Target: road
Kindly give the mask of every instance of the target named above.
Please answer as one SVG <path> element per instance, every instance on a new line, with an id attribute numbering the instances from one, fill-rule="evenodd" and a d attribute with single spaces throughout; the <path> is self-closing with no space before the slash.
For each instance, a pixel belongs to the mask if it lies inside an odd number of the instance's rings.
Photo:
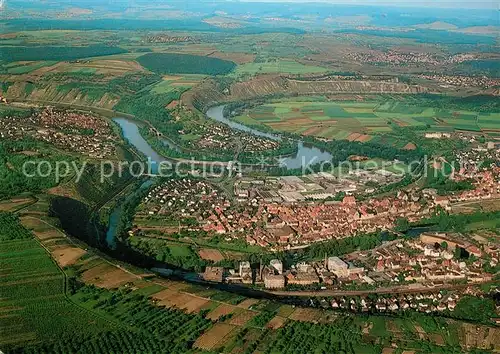
<path id="1" fill-rule="evenodd" d="M 414 286 L 412 287 L 406 286 L 383 288 L 368 290 L 354 290 L 350 291 L 344 290 L 334 290 L 312 291 L 266 291 L 267 293 L 278 296 L 301 297 L 318 297 L 341 296 L 365 296 L 371 294 L 399 294 L 422 293 L 433 292 L 441 290 L 453 290 L 465 288 L 469 286 L 483 284 L 492 282 L 491 281 L 463 284 L 448 284 L 431 287 L 423 286 Z"/>

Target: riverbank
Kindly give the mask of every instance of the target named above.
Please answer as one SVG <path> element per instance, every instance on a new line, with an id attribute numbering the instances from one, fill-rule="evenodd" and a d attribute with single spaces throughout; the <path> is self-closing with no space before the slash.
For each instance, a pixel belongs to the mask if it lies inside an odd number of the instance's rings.
<path id="1" fill-rule="evenodd" d="M 124 137 L 141 152 L 152 160 L 158 163 L 162 161 L 179 162 L 188 164 L 199 165 L 217 164 L 223 167 L 234 166 L 234 161 L 217 161 L 188 159 L 182 158 L 165 156 L 152 147 L 150 143 L 141 135 L 138 123 L 128 118 L 115 118 L 114 121 L 122 128 Z M 331 160 L 332 155 L 327 152 L 306 144 L 301 141 L 297 141 L 297 153 L 293 156 L 285 156 L 280 159 L 280 164 L 269 164 L 268 160 L 261 163 L 239 163 L 239 166 L 257 168 L 278 168 L 283 167 L 287 169 L 298 169 L 323 162 L 327 162 Z M 228 124 L 232 129 L 237 129 L 258 136 L 263 136 L 262 133 L 253 129 L 237 124 L 230 125 L 231 122 L 222 116 L 223 106 L 212 108 L 207 114 L 208 117 L 224 124 Z M 273 159 L 273 155 L 268 157 L 262 156 L 267 159 Z M 268 133 L 264 136 L 269 138 Z M 274 135 L 274 140 L 278 137 Z"/>

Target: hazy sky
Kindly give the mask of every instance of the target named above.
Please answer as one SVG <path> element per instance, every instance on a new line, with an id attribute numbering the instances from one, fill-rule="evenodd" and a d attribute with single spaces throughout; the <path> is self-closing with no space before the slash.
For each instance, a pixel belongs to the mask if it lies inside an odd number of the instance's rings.
<path id="1" fill-rule="evenodd" d="M 339 4 L 366 5 L 385 5 L 421 7 L 433 7 L 456 8 L 473 8 L 500 9 L 500 1 L 496 0 L 405 0 L 331 0 L 309 0 L 311 1 L 303 0 L 242 0 L 245 1 L 280 2 L 298 2 L 302 3 L 313 2 L 321 2 Z"/>

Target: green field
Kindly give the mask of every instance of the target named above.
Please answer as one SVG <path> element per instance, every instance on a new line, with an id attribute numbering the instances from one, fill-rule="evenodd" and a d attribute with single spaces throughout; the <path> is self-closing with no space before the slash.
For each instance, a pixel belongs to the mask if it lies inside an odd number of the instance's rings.
<path id="1" fill-rule="evenodd" d="M 482 129 L 488 130 L 489 129 L 500 130 L 500 113 L 483 113 L 478 116 L 478 120 L 477 125 Z"/>
<path id="2" fill-rule="evenodd" d="M 94 335 L 103 330 L 113 328 L 107 322 L 95 317 L 68 300 L 65 295 L 65 285 L 66 279 L 64 274 L 53 261 L 48 253 L 18 221 L 12 214 L 0 213 L 1 238 L 0 243 L 0 268 L 2 272 L 0 279 L 0 285 L 2 296 L 0 303 L 0 309 L 3 313 L 0 317 L 0 325 L 2 332 L 0 339 L 0 346 L 11 345 L 33 341 L 49 341 L 54 340 L 70 332 L 78 332 L 83 334 Z"/>
<path id="3" fill-rule="evenodd" d="M 316 66 L 312 66 L 301 64 L 297 62 L 288 60 L 277 60 L 261 63 L 248 63 L 240 65 L 236 68 L 235 72 L 231 75 L 236 77 L 240 76 L 261 74 L 272 73 L 297 74 L 303 74 L 320 73 L 327 72 L 329 69 L 322 67 Z"/>
<path id="4" fill-rule="evenodd" d="M 173 91 L 184 91 L 189 89 L 196 85 L 200 81 L 205 77 L 205 75 L 189 74 L 179 76 L 166 76 L 162 81 L 155 85 L 151 88 L 151 92 L 159 94 L 169 93 Z"/>
<path id="5" fill-rule="evenodd" d="M 457 130 L 478 131 L 482 129 L 495 130 L 500 130 L 500 115 L 493 113 L 480 113 L 469 111 L 457 111 L 413 105 L 395 100 L 391 100 L 367 102 L 354 102 L 338 101 L 326 102 L 322 99 L 315 102 L 298 99 L 294 101 L 288 100 L 286 102 L 270 103 L 255 107 L 234 119 L 247 125 L 266 125 L 277 130 L 298 134 L 337 140 L 347 139 L 353 141 L 378 141 L 385 135 L 393 133 L 395 126 L 404 127 L 418 127 L 426 131 L 452 131 Z"/>
<path id="6" fill-rule="evenodd" d="M 35 62 L 26 64 L 20 63 L 12 63 L 8 65 L 4 66 L 8 68 L 7 71 L 10 74 L 24 74 L 29 73 L 40 68 L 53 65 L 57 63 L 56 61 L 43 61 L 39 62 Z"/>

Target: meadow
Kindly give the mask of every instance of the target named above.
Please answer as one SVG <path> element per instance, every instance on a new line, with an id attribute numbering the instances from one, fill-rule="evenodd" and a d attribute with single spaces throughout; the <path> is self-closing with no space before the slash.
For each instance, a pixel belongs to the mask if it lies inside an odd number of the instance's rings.
<path id="1" fill-rule="evenodd" d="M 239 65 L 231 76 L 235 77 L 239 77 L 247 75 L 252 75 L 274 73 L 290 74 L 291 75 L 306 74 L 323 73 L 328 71 L 328 69 L 320 66 L 306 65 L 290 60 L 285 60 L 277 59 L 273 61 L 247 63 Z"/>

